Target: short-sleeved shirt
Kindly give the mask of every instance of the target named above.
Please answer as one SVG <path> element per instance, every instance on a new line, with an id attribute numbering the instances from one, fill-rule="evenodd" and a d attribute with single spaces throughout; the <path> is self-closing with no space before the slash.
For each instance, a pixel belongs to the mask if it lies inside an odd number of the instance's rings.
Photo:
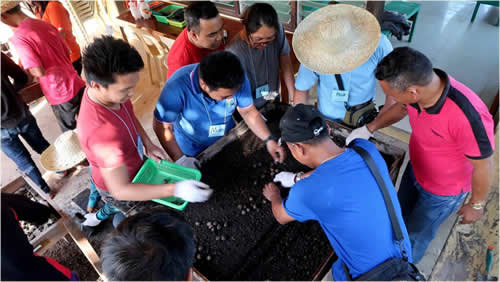
<path id="1" fill-rule="evenodd" d="M 167 80 L 171 77 L 176 70 L 184 66 L 200 62 L 205 56 L 213 52 L 218 51 L 224 50 L 225 46 L 222 42 L 220 47 L 215 50 L 199 48 L 189 41 L 187 33 L 187 28 L 185 28 L 179 35 L 176 39 L 169 52 L 167 59 L 168 72 L 167 73 Z"/>
<path id="2" fill-rule="evenodd" d="M 350 271 L 351 276 L 355 278 L 390 258 L 397 257 L 402 257 L 399 245 L 395 240 L 389 216 L 382 193 L 366 162 L 352 148 L 346 148 L 345 152 L 335 158 L 320 165 L 310 176 L 299 181 L 291 188 L 289 195 L 283 202 L 284 209 L 292 217 L 301 222 L 312 220 L 318 221 L 328 238 L 339 259 L 334 264 L 332 268 L 334 280 L 347 280 L 342 265 L 342 261 Z M 411 261 L 411 247 L 407 231 L 402 216 L 400 207 L 395 189 L 391 181 L 386 163 L 374 145 L 367 140 L 355 139 L 353 143 L 369 152 L 379 169 L 389 191 L 390 197 L 394 205 L 397 217 L 404 236 L 403 247 Z"/>
<path id="3" fill-rule="evenodd" d="M 265 49 L 261 50 L 250 47 L 245 38 L 242 38 L 242 33 L 236 35 L 231 44 L 227 50 L 235 54 L 240 60 L 250 82 L 252 94 L 255 100 L 256 97 L 256 90 L 257 88 L 267 84 L 270 92 L 274 91 L 278 92 L 280 87 L 280 62 L 281 56 L 289 55 L 290 51 L 290 47 L 282 25 L 281 24 L 275 40 L 271 44 L 267 45 Z M 253 102 L 257 107 L 261 107 L 265 103 L 265 99 L 261 97 Z"/>
<path id="4" fill-rule="evenodd" d="M 45 75 L 38 79 L 42 90 L 50 105 L 56 105 L 64 103 L 72 99 L 85 84 L 73 67 L 69 55 L 69 49 L 61 36 L 55 27 L 43 21 L 29 18 L 20 23 L 11 40 L 18 54 L 24 68 L 27 69 L 38 67 L 43 67 L 45 71 Z"/>
<path id="5" fill-rule="evenodd" d="M 73 34 L 72 25 L 69 14 L 62 4 L 58 1 L 48 1 L 45 11 L 41 17 L 40 12 L 41 11 L 37 11 L 37 17 L 50 24 L 57 28 L 59 32 L 65 32 L 65 41 L 67 45 L 71 51 L 70 56 L 71 61 L 74 62 L 78 60 L 81 56 L 81 51 L 76 39 Z"/>
<path id="6" fill-rule="evenodd" d="M 212 99 L 200 89 L 199 83 L 198 64 L 192 64 L 181 68 L 168 80 L 163 88 L 154 113 L 155 119 L 161 122 L 174 123 L 174 132 L 177 143 L 184 154 L 188 156 L 195 156 L 209 146 L 216 142 L 222 136 L 217 136 L 209 137 L 209 129 L 210 125 L 226 125 L 224 134 L 234 127 L 234 122 L 231 116 L 237 107 L 242 108 L 248 107 L 252 105 L 252 99 L 248 79 L 245 78 L 244 83 L 232 98 L 218 101 Z"/>
<path id="7" fill-rule="evenodd" d="M 492 155 L 494 151 L 494 125 L 492 117 L 482 100 L 471 90 L 441 70 L 435 68 L 435 72 L 445 83 L 445 87 L 439 100 L 435 105 L 422 111 L 417 104 L 407 105 L 410 125 L 412 129 L 409 146 L 410 158 L 416 179 L 425 190 L 437 195 L 457 195 L 471 190 L 473 166 L 469 159 L 483 159 Z"/>
<path id="8" fill-rule="evenodd" d="M 91 100 L 88 96 L 88 89 L 86 89 L 81 104 L 77 124 L 77 130 L 81 146 L 88 160 L 92 170 L 92 178 L 97 187 L 100 189 L 108 191 L 100 170 L 102 168 L 115 168 L 125 165 L 128 170 L 129 180 L 132 180 L 142 165 L 143 161 L 139 153 L 138 147 L 139 141 L 132 104 L 129 100 L 122 104 L 119 110 L 110 109 Z"/>
<path id="9" fill-rule="evenodd" d="M 359 105 L 374 99 L 376 86 L 375 70 L 379 62 L 388 54 L 393 50 L 392 46 L 386 36 L 382 34 L 378 45 L 372 56 L 363 64 L 352 71 L 340 74 L 345 90 L 349 91 L 349 96 L 347 102 L 349 106 Z M 346 110 L 344 102 L 335 101 L 333 97 L 333 91 L 339 89 L 335 76 L 330 74 L 321 74 L 313 71 L 301 64 L 295 82 L 295 89 L 302 91 L 306 91 L 312 88 L 317 81 L 318 83 L 317 89 L 318 97 L 318 107 L 321 113 L 330 120 L 344 120 Z"/>

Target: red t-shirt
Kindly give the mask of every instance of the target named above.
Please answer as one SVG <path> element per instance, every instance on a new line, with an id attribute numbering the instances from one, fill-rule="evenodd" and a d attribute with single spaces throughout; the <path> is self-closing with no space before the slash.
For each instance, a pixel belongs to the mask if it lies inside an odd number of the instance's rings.
<path id="1" fill-rule="evenodd" d="M 417 181 L 425 190 L 434 194 L 443 196 L 456 195 L 471 190 L 473 167 L 469 159 L 483 159 L 492 155 L 494 150 L 494 125 L 491 115 L 483 102 L 474 92 L 439 69 L 435 69 L 435 73 L 442 79 L 446 81 L 446 86 L 440 99 L 435 105 L 422 111 L 417 104 L 407 105 L 408 113 L 412 132 L 409 145 L 410 158 Z"/>
<path id="2" fill-rule="evenodd" d="M 179 34 L 171 48 L 167 58 L 167 67 L 168 65 L 167 80 L 178 69 L 186 65 L 198 63 L 207 55 L 213 52 L 218 51 L 224 50 L 224 43 L 221 43 L 220 47 L 216 50 L 206 49 L 201 49 L 196 46 L 189 41 L 187 34 L 187 27 Z"/>
<path id="3" fill-rule="evenodd" d="M 16 30 L 11 40 L 18 54 L 22 64 L 25 69 L 37 67 L 43 67 L 45 71 L 45 75 L 38 79 L 42 90 L 50 105 L 56 105 L 64 103 L 72 99 L 85 84 L 73 67 L 70 58 L 70 52 L 64 40 L 55 27 L 43 21 L 35 19 L 28 18 L 21 23 Z"/>
<path id="4" fill-rule="evenodd" d="M 134 111 L 130 100 L 121 105 L 120 110 L 114 110 L 103 106 L 94 102 L 88 97 L 87 88 L 83 96 L 77 123 L 77 130 L 81 146 L 86 155 L 92 170 L 92 179 L 98 188 L 104 190 L 108 190 L 102 177 L 100 168 L 115 168 L 124 165 L 128 168 L 129 180 L 132 180 L 140 168 L 143 162 L 139 154 L 138 147 L 138 132 L 136 128 Z"/>

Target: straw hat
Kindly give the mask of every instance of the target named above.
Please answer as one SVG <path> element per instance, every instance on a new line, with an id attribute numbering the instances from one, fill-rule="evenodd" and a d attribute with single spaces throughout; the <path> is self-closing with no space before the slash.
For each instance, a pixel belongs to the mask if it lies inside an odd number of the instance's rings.
<path id="1" fill-rule="evenodd" d="M 73 167 L 81 162 L 86 158 L 84 153 L 81 148 L 78 137 L 75 131 L 70 130 L 65 132 L 58 137 L 53 144 L 46 149 L 41 155 L 41 163 L 43 167 L 47 170 L 52 171 L 64 171 L 69 169 Z"/>
<path id="2" fill-rule="evenodd" d="M 1 0 L 0 2 L 1 4 L 0 9 L 1 7 L 0 12 L 3 13 L 11 9 L 12 9 L 18 5 L 19 5 L 20 1 L 19 1 Z"/>
<path id="3" fill-rule="evenodd" d="M 296 56 L 299 61 L 308 68 L 316 72 L 327 74 L 338 74 L 351 71 L 361 65 L 369 59 L 377 48 L 380 38 L 381 29 L 377 19 L 369 12 L 362 8 L 347 4 L 335 4 L 323 7 L 312 13 L 299 24 L 294 33 L 292 45 Z"/>

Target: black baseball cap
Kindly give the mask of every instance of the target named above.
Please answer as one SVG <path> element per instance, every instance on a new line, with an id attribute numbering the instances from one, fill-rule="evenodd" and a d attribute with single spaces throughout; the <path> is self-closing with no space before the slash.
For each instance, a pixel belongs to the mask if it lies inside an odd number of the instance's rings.
<path id="1" fill-rule="evenodd" d="M 280 121 L 281 137 L 283 141 L 294 143 L 307 141 L 311 139 L 328 135 L 328 129 L 325 121 L 318 109 L 309 105 L 299 104 L 294 107 L 289 108 Z"/>

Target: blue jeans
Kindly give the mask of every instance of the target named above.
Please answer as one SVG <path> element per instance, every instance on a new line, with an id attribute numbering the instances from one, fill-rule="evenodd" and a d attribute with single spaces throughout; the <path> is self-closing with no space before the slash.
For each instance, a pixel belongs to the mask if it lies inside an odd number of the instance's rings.
<path id="1" fill-rule="evenodd" d="M 398 198 L 400 202 L 402 213 L 409 235 L 412 247 L 413 263 L 417 264 L 424 255 L 430 243 L 435 236 L 439 227 L 452 213 L 457 211 L 467 196 L 467 191 L 458 195 L 444 196 L 433 194 L 423 189 L 416 179 L 410 162 L 404 173 L 398 193 Z"/>
<path id="2" fill-rule="evenodd" d="M 39 154 L 49 147 L 50 145 L 43 136 L 39 128 L 35 119 L 32 115 L 29 115 L 14 128 L 1 128 L 1 146 L 2 150 L 9 158 L 15 162 L 19 170 L 25 174 L 39 187 L 45 192 L 50 192 L 49 187 L 42 177 L 40 172 L 31 157 L 29 152 L 19 138 L 19 134 L 29 144 L 31 148 Z"/>

